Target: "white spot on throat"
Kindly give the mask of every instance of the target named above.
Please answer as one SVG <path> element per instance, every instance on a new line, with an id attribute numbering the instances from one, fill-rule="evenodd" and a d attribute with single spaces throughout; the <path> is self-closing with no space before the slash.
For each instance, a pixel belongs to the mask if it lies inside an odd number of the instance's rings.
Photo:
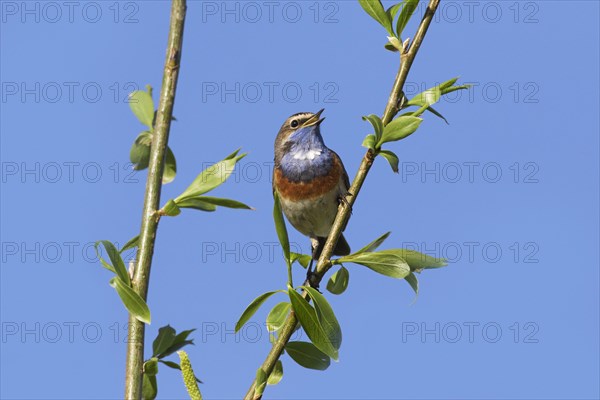
<path id="1" fill-rule="evenodd" d="M 321 155 L 322 151 L 321 149 L 310 149 L 308 150 L 298 150 L 298 151 L 294 153 L 293 158 L 299 160 L 313 160 L 317 157 Z"/>

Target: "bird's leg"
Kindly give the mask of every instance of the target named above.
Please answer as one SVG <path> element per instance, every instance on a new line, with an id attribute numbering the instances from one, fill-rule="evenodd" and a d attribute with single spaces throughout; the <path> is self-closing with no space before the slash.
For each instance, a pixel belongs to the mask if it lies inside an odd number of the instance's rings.
<path id="1" fill-rule="evenodd" d="M 338 199 L 339 203 L 343 204 L 350 209 L 350 214 L 352 214 L 352 208 L 350 204 L 346 198 L 348 196 L 352 196 L 352 192 L 351 194 L 348 190 L 345 195 L 340 195 Z"/>
<path id="2" fill-rule="evenodd" d="M 310 237 L 311 243 L 312 255 L 310 263 L 307 270 L 307 275 L 306 282 L 312 287 L 318 290 L 318 284 L 315 285 L 315 274 L 312 269 L 314 261 L 318 258 L 319 254 L 319 242 L 317 238 Z"/>
<path id="3" fill-rule="evenodd" d="M 313 274 L 312 270 L 313 262 L 318 258 L 319 254 L 318 255 L 319 246 L 319 242 L 317 238 L 316 237 L 312 237 L 310 238 L 311 242 L 311 261 L 309 265 L 307 273 L 307 277 L 309 277 Z"/>

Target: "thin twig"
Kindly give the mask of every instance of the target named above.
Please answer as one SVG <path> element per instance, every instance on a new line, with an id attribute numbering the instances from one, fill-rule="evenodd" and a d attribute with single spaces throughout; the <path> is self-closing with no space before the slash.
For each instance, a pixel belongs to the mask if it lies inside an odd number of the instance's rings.
<path id="1" fill-rule="evenodd" d="M 180 63 L 186 7 L 186 0 L 172 0 L 170 19 L 170 26 L 160 98 L 152 140 L 141 227 L 138 253 L 136 258 L 138 262 L 134 273 L 133 288 L 145 301 L 147 296 L 154 246 L 159 219 L 157 211 L 159 207 L 163 172 L 173 110 Z M 136 400 L 141 398 L 144 354 L 144 335 L 145 325 L 130 314 L 129 319 L 126 369 L 125 399 Z"/>
<path id="2" fill-rule="evenodd" d="M 315 275 L 312 282 L 319 284 L 326 272 L 332 267 L 329 260 L 341 234 L 346 221 L 350 216 L 352 207 L 358 195 L 376 156 L 375 152 L 369 148 L 364 156 L 349 191 L 350 195 L 346 195 L 346 201 L 341 202 L 336 218 L 317 264 Z M 430 0 L 427 8 L 408 51 L 401 54 L 401 64 L 385 109 L 382 120 L 384 125 L 388 124 L 398 112 L 399 101 L 402 96 L 404 85 L 413 62 L 428 29 L 439 4 L 439 0 Z M 285 346 L 290 339 L 298 322 L 296 315 L 292 310 L 288 316 L 279 333 L 278 337 L 261 367 L 268 377 L 270 375 Z M 244 399 L 249 400 L 259 400 L 262 396 L 255 396 L 255 382 L 254 380 Z"/>

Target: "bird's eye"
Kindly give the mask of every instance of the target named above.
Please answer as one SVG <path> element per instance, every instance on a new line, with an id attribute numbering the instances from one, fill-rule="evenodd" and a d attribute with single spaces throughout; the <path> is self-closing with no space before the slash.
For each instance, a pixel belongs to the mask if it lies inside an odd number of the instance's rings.
<path id="1" fill-rule="evenodd" d="M 292 128 L 294 128 L 298 127 L 299 124 L 297 120 L 292 120 L 291 124 L 290 124 Z"/>

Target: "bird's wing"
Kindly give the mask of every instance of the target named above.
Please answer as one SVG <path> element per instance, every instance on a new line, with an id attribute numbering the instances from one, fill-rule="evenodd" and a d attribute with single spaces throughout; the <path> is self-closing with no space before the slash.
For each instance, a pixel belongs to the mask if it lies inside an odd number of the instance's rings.
<path id="1" fill-rule="evenodd" d="M 346 192 L 340 194 L 341 201 L 345 201 L 345 197 L 348 193 L 349 187 L 350 189 L 350 184 L 349 177 L 342 161 L 338 154 L 335 151 L 331 150 L 331 151 L 341 166 L 342 170 L 342 177 Z M 348 222 L 347 218 L 346 221 L 341 231 L 345 231 Z M 349 211 L 352 212 L 352 210 Z"/>
<path id="2" fill-rule="evenodd" d="M 350 184 L 349 177 L 342 161 L 338 154 L 335 151 L 331 150 L 334 156 L 340 164 L 342 168 L 342 172 L 344 184 L 347 191 L 350 187 Z"/>
<path id="3" fill-rule="evenodd" d="M 272 177 L 272 193 L 275 198 L 276 189 L 275 186 L 275 169 L 276 167 L 273 168 Z"/>

